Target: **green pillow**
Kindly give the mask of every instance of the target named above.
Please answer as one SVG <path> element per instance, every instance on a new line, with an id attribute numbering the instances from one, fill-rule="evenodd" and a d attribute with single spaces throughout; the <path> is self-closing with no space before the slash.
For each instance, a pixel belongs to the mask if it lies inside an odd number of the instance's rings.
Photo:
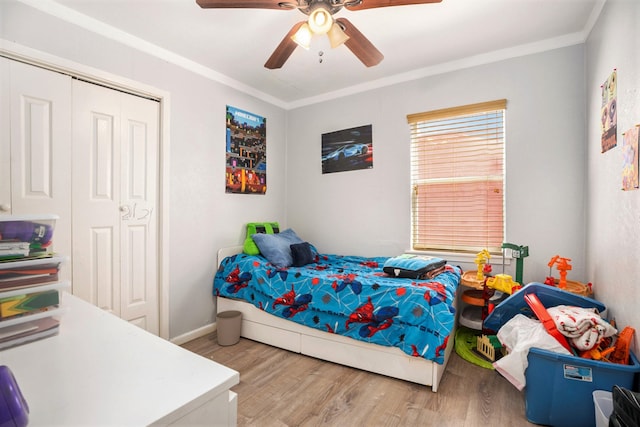
<path id="1" fill-rule="evenodd" d="M 254 241 L 251 236 L 254 234 L 274 234 L 279 233 L 279 226 L 278 222 L 256 222 L 254 223 L 248 223 L 247 228 L 246 237 L 244 242 L 243 251 L 245 254 L 252 255 L 257 255 L 261 253 L 259 249 Z"/>

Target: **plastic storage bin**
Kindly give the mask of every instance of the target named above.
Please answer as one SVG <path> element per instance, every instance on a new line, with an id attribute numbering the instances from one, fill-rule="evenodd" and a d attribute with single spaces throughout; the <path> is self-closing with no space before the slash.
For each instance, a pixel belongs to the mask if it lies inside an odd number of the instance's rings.
<path id="1" fill-rule="evenodd" d="M 58 275 L 61 264 L 66 260 L 62 256 L 44 256 L 42 257 L 29 257 L 7 260 L 0 262 L 0 305 L 0 350 L 26 343 L 57 334 L 64 309 L 61 305 L 61 292 L 70 287 L 69 281 L 60 281 Z M 37 295 L 46 296 L 33 298 Z M 3 220 L 0 224 L 7 222 Z"/>
<path id="2" fill-rule="evenodd" d="M 239 341 L 241 332 L 242 314 L 240 311 L 224 311 L 217 314 L 217 332 L 218 344 L 224 346 L 234 345 Z"/>
<path id="3" fill-rule="evenodd" d="M 525 372 L 526 383 L 525 392 L 526 417 L 530 422 L 554 426 L 571 427 L 586 427 L 595 426 L 595 411 L 592 393 L 596 390 L 611 390 L 614 385 L 632 389 L 635 377 L 640 371 L 640 365 L 635 355 L 631 352 L 629 365 L 609 363 L 556 353 L 536 348 L 531 348 L 528 355 L 528 366 Z"/>
<path id="4" fill-rule="evenodd" d="M 56 221 L 59 217 L 56 215 L 0 215 L 0 260 L 8 260 L 45 255 L 53 253 L 52 244 Z"/>
<path id="5" fill-rule="evenodd" d="M 640 365 L 635 355 L 631 354 L 630 365 L 615 364 L 555 353 L 537 348 L 530 348 L 528 355 L 528 366 L 525 372 L 526 383 L 525 392 L 526 417 L 530 422 L 558 427 L 588 427 L 595 426 L 595 413 L 593 395 L 594 390 L 612 390 L 613 384 L 632 389 L 635 377 L 640 371 Z M 521 290 L 513 294 L 497 306 L 487 317 L 484 322 L 484 327 L 496 331 L 517 314 L 521 313 L 531 317 L 535 317 L 524 298 L 528 293 L 534 293 L 546 308 L 561 305 L 568 305 L 586 308 L 597 308 L 601 314 L 606 311 L 606 307 L 598 301 L 540 283 L 530 283 Z"/>
<path id="6" fill-rule="evenodd" d="M 595 412 L 595 427 L 608 427 L 609 421 L 610 416 L 613 411 L 612 392 L 603 390 L 595 390 L 593 393 L 593 397 Z"/>

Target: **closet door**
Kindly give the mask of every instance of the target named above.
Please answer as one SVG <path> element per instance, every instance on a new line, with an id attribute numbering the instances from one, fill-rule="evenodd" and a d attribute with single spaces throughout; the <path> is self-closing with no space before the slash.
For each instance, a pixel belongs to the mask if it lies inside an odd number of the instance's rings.
<path id="1" fill-rule="evenodd" d="M 159 102 L 121 93 L 121 132 L 120 211 L 121 305 L 121 317 L 157 335 L 159 334 L 158 232 L 157 207 L 159 182 Z"/>
<path id="2" fill-rule="evenodd" d="M 74 294 L 135 324 L 157 335 L 159 331 L 157 240 L 158 227 L 157 210 L 159 123 L 159 103 L 81 81 L 73 80 L 73 167 L 72 207 L 74 219 L 73 230 L 73 255 L 76 267 L 73 272 Z"/>
<path id="3" fill-rule="evenodd" d="M 71 254 L 71 183 L 70 179 L 71 119 L 71 78 L 65 75 L 7 59 L 1 57 L 2 83 L 0 151 L 0 214 L 55 214 L 59 216 L 56 226 L 53 242 L 55 252 L 66 255 Z M 60 275 L 64 278 L 70 278 L 71 262 L 63 264 Z"/>

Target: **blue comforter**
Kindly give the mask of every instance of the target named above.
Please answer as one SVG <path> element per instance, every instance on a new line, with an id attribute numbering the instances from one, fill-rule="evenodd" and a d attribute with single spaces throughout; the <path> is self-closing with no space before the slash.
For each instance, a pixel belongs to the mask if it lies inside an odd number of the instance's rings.
<path id="1" fill-rule="evenodd" d="M 264 257 L 239 254 L 223 259 L 214 280 L 214 295 L 244 300 L 269 313 L 313 328 L 350 337 L 354 339 L 386 346 L 395 346 L 410 355 L 427 359 L 442 364 L 444 360 L 444 351 L 454 326 L 455 314 L 454 302 L 461 275 L 460 268 L 447 265 L 445 271 L 429 280 L 422 280 L 395 278 L 383 273 L 382 267 L 387 258 L 379 257 L 370 258 L 322 254 L 317 257 L 318 262 L 301 267 L 278 268 L 269 263 Z"/>

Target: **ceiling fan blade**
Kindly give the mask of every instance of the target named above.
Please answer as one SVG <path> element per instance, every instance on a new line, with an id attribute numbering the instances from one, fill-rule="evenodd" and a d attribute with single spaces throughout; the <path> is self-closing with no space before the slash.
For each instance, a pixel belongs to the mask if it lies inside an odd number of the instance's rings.
<path id="1" fill-rule="evenodd" d="M 202 8 L 245 8 L 268 9 L 278 9 L 286 10 L 291 9 L 280 5 L 283 0 L 196 0 L 196 3 Z"/>
<path id="2" fill-rule="evenodd" d="M 345 18 L 339 18 L 335 20 L 341 25 L 346 35 L 350 38 L 344 43 L 361 62 L 368 67 L 376 65 L 380 63 L 385 56 L 349 21 Z"/>
<path id="3" fill-rule="evenodd" d="M 296 42 L 292 40 L 292 37 L 306 21 L 301 21 L 294 25 L 280 43 L 266 62 L 264 66 L 269 69 L 277 69 L 282 67 L 298 45 Z"/>
<path id="4" fill-rule="evenodd" d="M 344 6 L 349 10 L 354 11 L 359 10 L 392 6 L 411 5 L 423 4 L 432 3 L 438 3 L 443 0 L 362 0 L 360 3 L 352 6 L 346 5 Z"/>

